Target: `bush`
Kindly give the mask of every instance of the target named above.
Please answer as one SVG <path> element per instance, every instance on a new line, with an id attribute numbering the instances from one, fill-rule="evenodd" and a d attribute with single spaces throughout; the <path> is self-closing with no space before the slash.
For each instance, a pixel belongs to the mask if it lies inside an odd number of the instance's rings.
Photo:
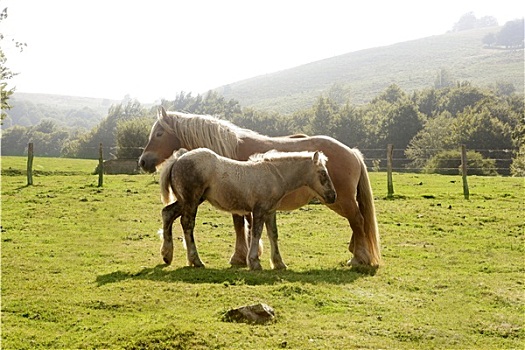
<path id="1" fill-rule="evenodd" d="M 429 173 L 435 173 L 447 175 L 461 175 L 461 154 L 459 150 L 445 150 L 435 155 L 427 161 L 424 167 L 424 172 Z M 495 160 L 493 159 L 484 158 L 480 153 L 473 151 L 467 151 L 467 173 L 470 175 L 497 175 Z"/>
<path id="2" fill-rule="evenodd" d="M 512 176 L 521 177 L 525 177 L 525 146 L 523 145 L 522 145 L 519 150 L 515 157 L 513 158 L 512 163 L 510 167 L 511 174 Z"/>

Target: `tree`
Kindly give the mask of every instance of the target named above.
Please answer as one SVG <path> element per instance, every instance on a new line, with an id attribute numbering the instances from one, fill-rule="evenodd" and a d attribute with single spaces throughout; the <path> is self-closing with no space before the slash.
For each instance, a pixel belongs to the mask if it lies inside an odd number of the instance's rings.
<path id="1" fill-rule="evenodd" d="M 472 29 L 476 28 L 477 24 L 477 19 L 473 12 L 469 12 L 462 15 L 457 23 L 455 23 L 453 27 L 453 31 L 455 32 Z"/>
<path id="2" fill-rule="evenodd" d="M 117 123 L 116 139 L 117 143 L 117 158 L 124 159 L 139 158 L 142 152 L 142 148 L 147 144 L 149 136 L 149 132 L 153 122 L 153 118 L 144 117 L 142 118 L 137 118 L 129 120 L 122 120 Z"/>
<path id="3" fill-rule="evenodd" d="M 338 121 L 339 117 L 339 108 L 335 101 L 334 101 L 329 98 L 319 97 L 316 103 L 313 107 L 314 114 L 311 123 L 312 134 L 333 136 L 335 127 Z"/>
<path id="4" fill-rule="evenodd" d="M 391 104 L 399 102 L 406 99 L 408 97 L 406 93 L 396 84 L 391 84 L 385 91 L 372 100 L 372 103 L 375 103 L 381 100 L 387 102 Z"/>
<path id="5" fill-rule="evenodd" d="M 434 156 L 425 164 L 424 171 L 427 173 L 437 173 L 445 175 L 456 175 L 461 174 L 461 153 L 459 149 L 453 149 L 449 150 L 441 151 Z M 468 174 L 473 175 L 490 175 L 492 176 L 497 175 L 495 160 L 484 158 L 482 154 L 474 151 L 467 151 L 467 162 Z"/>
<path id="6" fill-rule="evenodd" d="M 441 68 L 438 72 L 436 76 L 436 78 L 434 82 L 434 88 L 439 89 L 454 86 L 454 81 L 451 74 L 447 69 Z"/>
<path id="7" fill-rule="evenodd" d="M 497 19 L 492 16 L 485 16 L 479 19 L 475 16 L 473 12 L 468 12 L 461 16 L 460 20 L 454 24 L 453 29 L 454 32 L 473 29 L 477 28 L 492 27 L 498 25 Z"/>
<path id="8" fill-rule="evenodd" d="M 483 37 L 482 42 L 485 45 L 489 47 L 491 47 L 496 44 L 497 41 L 496 34 L 492 33 L 488 33 Z"/>
<path id="9" fill-rule="evenodd" d="M 524 43 L 524 18 L 511 21 L 507 22 L 502 28 L 497 35 L 497 44 L 510 48 L 519 47 L 523 47 Z"/>
<path id="10" fill-rule="evenodd" d="M 98 152 L 99 144 L 103 143 L 105 157 L 112 155 L 117 156 L 115 149 L 117 146 L 117 126 L 119 122 L 144 117 L 146 112 L 139 102 L 135 100 L 131 100 L 124 104 L 112 105 L 109 109 L 107 117 L 97 126 L 88 133 L 81 135 L 77 142 L 68 145 L 68 153 L 73 153 L 75 157 L 86 158 L 98 158 Z"/>
<path id="11" fill-rule="evenodd" d="M 340 141 L 351 147 L 364 147 L 366 143 L 366 127 L 363 118 L 363 114 L 361 110 L 347 103 L 344 107 L 341 108 L 339 113 L 340 117 L 334 129 L 334 137 Z"/>
<path id="12" fill-rule="evenodd" d="M 35 153 L 41 156 L 57 157 L 61 156 L 61 151 L 64 143 L 70 136 L 68 131 L 59 128 L 55 122 L 51 120 L 42 120 L 38 125 L 25 127 L 21 126 L 15 126 L 4 131 L 2 135 L 2 155 L 20 156 L 25 154 L 29 142 L 35 143 Z"/>
<path id="13" fill-rule="evenodd" d="M 0 42 L 2 46 L 0 46 L 0 89 L 1 111 L 1 115 L 0 120 L 3 120 L 6 116 L 5 110 L 9 110 L 11 107 L 9 100 L 15 89 L 14 87 L 8 88 L 8 81 L 18 74 L 11 71 L 11 69 L 6 66 L 7 59 L 2 48 L 4 39 L 4 35 L 0 33 Z M 27 45 L 26 43 L 17 42 L 12 38 L 12 43 L 22 52 Z M 4 8 L 0 15 L 0 23 L 8 17 L 7 8 Z"/>
<path id="14" fill-rule="evenodd" d="M 410 142 L 405 152 L 407 158 L 412 161 L 409 165 L 410 168 L 420 169 L 425 167 L 428 160 L 437 154 L 441 150 L 448 148 L 454 142 L 450 140 L 451 136 L 450 132 L 454 119 L 452 115 L 446 111 L 433 118 L 428 119 L 423 127 Z"/>
<path id="15" fill-rule="evenodd" d="M 471 86 L 470 83 L 463 83 L 456 86 L 457 87 L 450 88 L 442 94 L 439 103 L 440 107 L 439 108 L 440 111 L 448 111 L 454 116 L 463 111 L 466 107 L 474 105 L 483 99 L 494 95 L 492 92 Z"/>

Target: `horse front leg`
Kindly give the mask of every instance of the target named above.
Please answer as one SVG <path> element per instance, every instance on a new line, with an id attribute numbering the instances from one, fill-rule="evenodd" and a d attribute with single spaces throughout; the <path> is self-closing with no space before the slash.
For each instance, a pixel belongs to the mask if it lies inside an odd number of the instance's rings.
<path id="1" fill-rule="evenodd" d="M 187 256 L 188 266 L 201 267 L 205 267 L 199 256 L 196 246 L 193 233 L 195 224 L 195 219 L 197 212 L 197 208 L 189 210 L 185 210 L 182 214 L 181 219 L 181 224 L 183 229 L 187 252 Z"/>
<path id="2" fill-rule="evenodd" d="M 273 269 L 280 270 L 288 268 L 283 261 L 279 251 L 278 242 L 278 233 L 276 221 L 276 211 L 267 216 L 265 223 L 266 228 L 268 237 L 270 242 L 271 252 L 271 264 Z"/>
<path id="3" fill-rule="evenodd" d="M 161 212 L 163 224 L 163 243 L 161 247 L 161 255 L 165 263 L 169 265 L 172 261 L 173 257 L 173 248 L 172 229 L 173 223 L 181 214 L 181 209 L 182 207 L 178 201 L 164 207 Z"/>

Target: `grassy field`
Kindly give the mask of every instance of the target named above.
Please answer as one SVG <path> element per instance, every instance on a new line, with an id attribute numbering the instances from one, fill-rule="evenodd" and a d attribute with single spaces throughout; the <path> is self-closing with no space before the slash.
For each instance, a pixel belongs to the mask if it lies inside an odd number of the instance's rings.
<path id="1" fill-rule="evenodd" d="M 97 176 L 91 175 L 97 161 L 35 158 L 34 167 L 41 172 L 34 176 L 34 186 L 26 187 L 24 158 L 2 157 L 2 306 L 2 349 L 101 349 L 327 349 L 378 348 L 413 349 L 418 348 L 523 349 L 525 343 L 524 252 L 524 178 L 470 177 L 470 200 L 463 200 L 461 178 L 453 176 L 394 174 L 395 200 L 386 200 L 386 173 L 371 173 L 382 240 L 384 263 L 374 275 L 361 273 L 344 265 L 350 256 L 346 248 L 351 234 L 345 220 L 320 205 L 310 205 L 290 213 L 278 213 L 281 251 L 289 270 L 270 271 L 268 250 L 262 260 L 264 271 L 230 268 L 228 261 L 234 241 L 231 217 L 204 204 L 199 211 L 195 238 L 206 269 L 185 268 L 185 251 L 178 244 L 172 266 L 163 266 L 159 252 L 160 240 L 156 231 L 161 227 L 159 189 L 153 175 L 106 176 L 103 188 L 97 188 Z M 227 309 L 263 301 L 276 309 L 276 320 L 267 326 L 224 322 L 222 318 Z"/>

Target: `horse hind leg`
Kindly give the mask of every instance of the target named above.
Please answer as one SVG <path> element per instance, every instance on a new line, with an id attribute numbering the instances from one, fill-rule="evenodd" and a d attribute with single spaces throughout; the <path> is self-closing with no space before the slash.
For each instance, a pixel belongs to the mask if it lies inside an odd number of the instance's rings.
<path id="1" fill-rule="evenodd" d="M 165 263 L 169 265 L 172 261 L 173 257 L 173 244 L 172 231 L 173 223 L 181 214 L 181 206 L 179 202 L 175 202 L 169 205 L 168 205 L 162 209 L 163 233 L 163 242 L 161 248 L 161 255 Z"/>
<path id="2" fill-rule="evenodd" d="M 229 263 L 234 266 L 246 266 L 247 262 L 247 256 L 250 243 L 249 237 L 251 229 L 251 225 L 246 228 L 245 219 L 243 215 L 232 215 L 236 237 L 234 252 L 230 259 Z M 247 223 L 251 224 L 250 222 Z"/>
<path id="3" fill-rule="evenodd" d="M 181 224 L 184 232 L 184 236 L 186 245 L 188 266 L 201 267 L 205 266 L 201 260 L 198 253 L 195 242 L 193 233 L 195 224 L 195 219 L 197 211 L 196 208 L 193 210 L 184 212 L 181 217 Z"/>
<path id="4" fill-rule="evenodd" d="M 272 268 L 276 270 L 283 270 L 287 268 L 286 264 L 283 261 L 279 251 L 278 242 L 278 233 L 276 219 L 276 213 L 274 212 L 268 216 L 265 222 L 268 237 L 270 242 L 271 252 L 271 260 L 270 260 Z"/>

